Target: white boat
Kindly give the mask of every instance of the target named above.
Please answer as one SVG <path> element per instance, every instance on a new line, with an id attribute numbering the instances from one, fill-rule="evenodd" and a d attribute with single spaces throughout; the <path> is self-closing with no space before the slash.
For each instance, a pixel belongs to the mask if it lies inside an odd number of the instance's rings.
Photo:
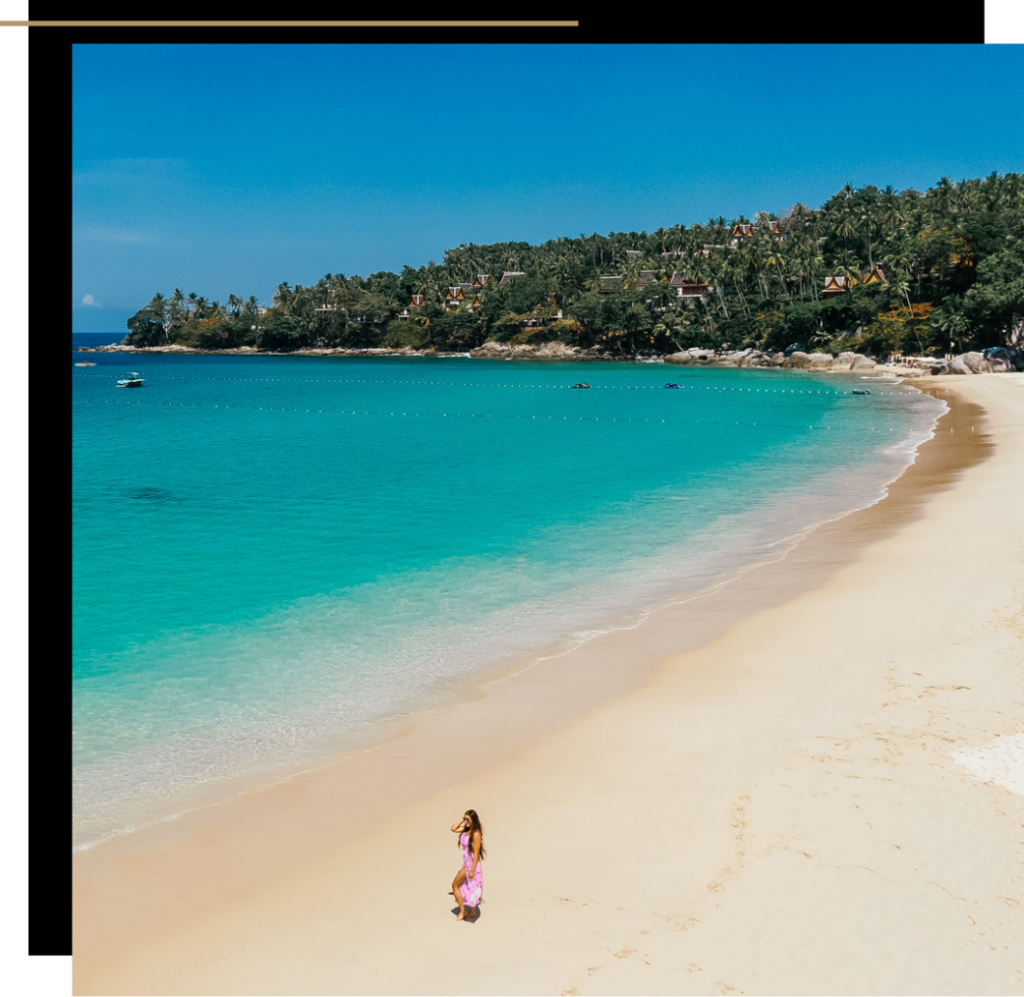
<path id="1" fill-rule="evenodd" d="M 141 387 L 144 383 L 144 379 L 136 372 L 126 372 L 117 382 L 117 387 L 125 387 L 129 388 L 136 387 Z"/>

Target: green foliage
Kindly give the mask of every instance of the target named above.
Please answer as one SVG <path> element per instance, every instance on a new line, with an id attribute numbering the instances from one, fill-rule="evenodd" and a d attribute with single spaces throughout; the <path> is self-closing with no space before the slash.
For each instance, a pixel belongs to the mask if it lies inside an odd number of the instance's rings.
<path id="1" fill-rule="evenodd" d="M 930 321 L 934 309 L 930 303 L 914 304 L 910 309 L 895 309 L 878 315 L 862 334 L 860 344 L 872 352 L 888 354 L 894 352 L 922 355 L 941 354 L 943 350 L 943 341 Z"/>
<path id="2" fill-rule="evenodd" d="M 429 327 L 424 327 L 411 320 L 394 319 L 387 323 L 381 342 L 382 346 L 393 348 L 408 346 L 419 349 L 429 346 L 431 342 Z"/>
<path id="3" fill-rule="evenodd" d="M 1024 247 L 1020 243 L 1003 249 L 977 264 L 977 281 L 966 293 L 963 300 L 964 320 L 970 329 L 972 342 L 979 346 L 992 346 L 1006 344 L 1008 330 L 1015 317 L 1024 315 Z"/>
<path id="4" fill-rule="evenodd" d="M 281 282 L 273 293 L 275 308 L 257 321 L 255 299 L 227 295 L 227 308 L 177 288 L 168 299 L 157 293 L 129 322 L 129 342 L 150 345 L 167 342 L 262 344 L 263 348 L 292 349 L 305 345 L 364 346 L 407 342 L 420 348 L 466 349 L 488 337 L 509 340 L 526 328 L 585 347 L 601 342 L 625 355 L 634 349 L 670 350 L 684 344 L 710 348 L 723 343 L 777 350 L 799 341 L 811 348 L 834 349 L 854 342 L 881 353 L 908 333 L 886 315 L 927 304 L 936 309 L 929 332 L 913 325 L 912 339 L 979 346 L 998 344 L 1016 315 L 1024 315 L 1024 179 L 1020 174 L 993 175 L 954 183 L 943 177 L 927 192 L 846 185 L 817 210 L 800 204 L 779 218 L 759 212 L 747 237 L 733 238 L 733 222 L 721 216 L 695 225 L 554 239 L 536 247 L 523 242 L 460 245 L 445 252 L 442 262 L 361 276 L 328 273 L 311 287 Z M 446 311 L 443 304 L 447 287 L 473 281 L 479 273 L 489 275 L 477 310 Z M 710 287 L 702 299 L 680 300 L 667 278 L 674 272 Z M 426 299 L 407 322 L 393 324 L 414 293 Z M 845 277 L 848 291 L 824 296 L 824 279 L 830 275 Z M 858 282 L 871 265 L 881 265 L 885 280 L 867 284 Z M 524 271 L 504 287 L 499 284 L 503 271 Z M 618 289 L 613 291 L 601 277 L 618 277 Z M 559 306 L 567 324 L 552 327 Z"/>
<path id="5" fill-rule="evenodd" d="M 159 313 L 146 306 L 126 321 L 130 331 L 123 341 L 124 345 L 143 347 L 160 345 L 164 340 L 164 329 Z"/>
<path id="6" fill-rule="evenodd" d="M 256 338 L 256 347 L 262 351 L 288 352 L 298 348 L 302 345 L 303 332 L 299 318 L 276 308 L 268 311 L 257 323 Z"/>
<path id="7" fill-rule="evenodd" d="M 236 345 L 233 334 L 234 330 L 232 323 L 221 317 L 213 317 L 204 319 L 191 318 L 176 329 L 176 343 L 202 349 L 220 349 L 231 348 Z"/>

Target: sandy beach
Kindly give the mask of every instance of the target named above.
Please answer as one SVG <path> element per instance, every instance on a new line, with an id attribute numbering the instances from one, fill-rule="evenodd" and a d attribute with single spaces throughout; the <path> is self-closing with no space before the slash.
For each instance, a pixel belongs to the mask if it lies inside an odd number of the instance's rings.
<path id="1" fill-rule="evenodd" d="M 607 634 L 558 659 L 490 676 L 487 684 L 453 691 L 452 705 L 392 726 L 381 746 L 74 855 L 74 976 L 75 994 L 1024 994 L 1024 374 L 929 378 L 924 387 L 952 406 L 918 459 L 882 502 L 809 533 L 786 557 L 756 568 L 723 589 L 654 614 L 636 629 Z M 477 921 L 456 924 L 449 887 L 460 860 L 450 825 L 469 807 L 478 810 L 485 831 L 484 900 Z"/>

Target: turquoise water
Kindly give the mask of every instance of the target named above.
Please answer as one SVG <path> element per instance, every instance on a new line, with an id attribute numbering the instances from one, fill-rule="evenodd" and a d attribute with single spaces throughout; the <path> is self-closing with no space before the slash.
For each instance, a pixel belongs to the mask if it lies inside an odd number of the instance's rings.
<path id="1" fill-rule="evenodd" d="M 73 369 L 73 647 L 75 844 L 81 846 L 186 808 L 197 790 L 297 769 L 327 755 L 365 743 L 377 722 L 436 702 L 459 679 L 501 663 L 563 650 L 611 627 L 633 625 L 646 611 L 779 551 L 799 529 L 876 501 L 926 437 L 943 404 L 899 386 L 872 383 L 872 396 L 852 396 L 858 377 L 775 371 L 696 370 L 651 364 L 566 365 L 454 359 L 72 355 L 99 365 Z M 116 377 L 129 367 L 147 378 L 142 389 L 116 389 Z M 592 390 L 569 389 L 585 377 Z"/>

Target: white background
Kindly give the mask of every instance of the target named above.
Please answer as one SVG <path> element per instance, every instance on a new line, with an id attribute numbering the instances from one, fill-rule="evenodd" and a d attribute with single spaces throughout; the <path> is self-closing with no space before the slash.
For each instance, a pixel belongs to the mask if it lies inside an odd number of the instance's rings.
<path id="1" fill-rule="evenodd" d="M 0 126 L 3 154 L 0 158 L 0 325 L 7 367 L 13 375 L 3 395 L 0 416 L 0 461 L 2 506 L 6 528 L 0 535 L 0 630 L 4 638 L 0 725 L 0 755 L 6 762 L 5 794 L 16 801 L 12 812 L 5 813 L 0 870 L 0 974 L 5 992 L 37 997 L 71 994 L 71 958 L 27 956 L 27 659 L 27 370 L 28 366 L 27 167 L 27 28 L 1 27 L 0 34 Z M 27 3 L 0 0 L 0 20 L 24 20 L 27 16 Z M 66 916 L 68 897 L 61 889 L 53 899 L 57 917 Z M 56 460 L 62 461 L 67 448 L 59 445 L 53 449 Z M 54 301 L 63 303 L 68 295 L 57 294 Z M 58 533 L 65 536 L 63 524 L 56 523 Z M 58 785 L 54 792 L 67 791 Z"/>

